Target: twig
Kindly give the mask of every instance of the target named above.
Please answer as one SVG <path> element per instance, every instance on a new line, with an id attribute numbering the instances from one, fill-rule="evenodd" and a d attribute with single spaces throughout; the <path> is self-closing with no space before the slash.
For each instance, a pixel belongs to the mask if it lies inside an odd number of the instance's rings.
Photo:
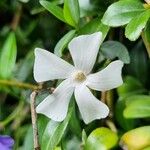
<path id="1" fill-rule="evenodd" d="M 9 80 L 0 80 L 0 85 L 14 86 L 21 88 L 29 89 L 34 90 L 38 90 L 42 88 L 42 86 L 40 85 L 35 85 L 27 83 L 17 81 Z"/>
<path id="2" fill-rule="evenodd" d="M 20 21 L 21 16 L 22 12 L 22 5 L 19 5 L 17 8 L 16 12 L 14 16 L 11 24 L 11 28 L 15 31 Z"/>
<path id="3" fill-rule="evenodd" d="M 34 147 L 34 150 L 40 150 L 39 140 L 38 137 L 38 133 L 37 120 L 37 116 L 35 108 L 35 100 L 38 93 L 37 91 L 33 91 L 31 94 L 30 99 L 31 113 L 32 122 L 33 132 Z"/>

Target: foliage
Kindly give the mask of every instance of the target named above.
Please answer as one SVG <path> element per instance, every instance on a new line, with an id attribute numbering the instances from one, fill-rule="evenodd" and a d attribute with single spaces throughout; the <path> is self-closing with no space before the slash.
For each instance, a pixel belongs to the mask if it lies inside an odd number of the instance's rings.
<path id="1" fill-rule="evenodd" d="M 100 48 L 94 72 L 96 72 L 106 66 L 110 62 L 117 59 L 122 60 L 125 64 L 123 71 L 124 84 L 115 90 L 105 92 L 101 93 L 101 97 L 105 94 L 105 103 L 110 107 L 110 115 L 106 118 L 102 120 L 96 120 L 86 126 L 81 119 L 76 105 L 71 103 L 67 118 L 62 122 L 55 122 L 41 115 L 38 115 L 39 138 L 41 149 L 46 150 L 50 149 L 55 150 L 75 150 L 81 148 L 85 150 L 98 150 L 119 149 L 127 146 L 129 150 L 146 150 L 150 149 L 150 137 L 148 133 L 150 132 L 150 76 L 150 5 L 143 0 L 121 0 L 117 1 L 111 0 L 106 1 L 100 0 L 96 0 L 92 1 L 88 0 L 39 0 L 16 0 L 12 1 L 4 0 L 0 2 L 0 94 L 0 128 L 1 134 L 7 134 L 12 136 L 15 140 L 15 144 L 14 149 L 19 150 L 33 150 L 33 139 L 30 112 L 30 103 L 29 99 L 31 92 L 39 87 L 33 78 L 34 48 L 39 47 L 44 48 L 69 61 L 72 61 L 69 54 L 68 47 L 68 43 L 75 37 L 79 35 L 93 33 L 101 30 L 103 37 L 103 42 Z M 55 88 L 59 81 L 43 83 L 47 90 L 41 91 L 36 100 L 37 104 L 43 100 L 49 93 L 50 87 Z M 93 94 L 99 98 L 100 92 L 96 92 Z"/>

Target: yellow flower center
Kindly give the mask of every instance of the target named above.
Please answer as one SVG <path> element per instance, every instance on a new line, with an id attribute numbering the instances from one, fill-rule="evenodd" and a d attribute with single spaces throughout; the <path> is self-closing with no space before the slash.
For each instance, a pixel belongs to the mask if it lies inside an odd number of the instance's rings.
<path id="1" fill-rule="evenodd" d="M 78 82 L 83 82 L 86 78 L 85 74 L 81 71 L 76 72 L 73 76 L 74 80 Z"/>

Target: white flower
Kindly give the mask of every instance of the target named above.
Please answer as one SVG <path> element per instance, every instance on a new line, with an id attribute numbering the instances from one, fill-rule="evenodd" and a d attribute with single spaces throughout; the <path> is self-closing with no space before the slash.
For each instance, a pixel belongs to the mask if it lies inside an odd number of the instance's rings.
<path id="1" fill-rule="evenodd" d="M 115 61 L 111 63 L 103 70 L 96 73 L 90 74 L 96 60 L 96 59 L 102 39 L 102 32 L 97 32 L 90 35 L 82 35 L 75 38 L 69 43 L 69 49 L 75 66 L 73 66 L 62 59 L 51 53 L 45 50 L 38 48 L 35 49 L 34 79 L 38 82 L 42 82 L 50 80 L 59 79 L 65 79 L 54 91 L 52 94 L 47 97 L 38 105 L 36 109 L 37 113 L 43 114 L 55 121 L 63 121 L 67 114 L 69 102 L 73 92 L 82 117 L 85 123 L 87 124 L 93 120 L 107 117 L 109 111 L 108 107 L 94 96 L 89 89 L 90 88 L 94 90 L 103 91 L 109 90 L 115 88 L 119 86 L 123 83 L 121 75 L 121 71 L 123 66 L 123 62 L 119 60 Z"/>

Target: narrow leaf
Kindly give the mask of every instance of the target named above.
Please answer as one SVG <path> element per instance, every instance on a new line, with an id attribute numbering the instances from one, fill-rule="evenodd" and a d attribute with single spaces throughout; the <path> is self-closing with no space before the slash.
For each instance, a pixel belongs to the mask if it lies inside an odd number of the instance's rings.
<path id="1" fill-rule="evenodd" d="M 32 126 L 29 126 L 27 132 L 25 136 L 24 134 L 24 141 L 23 145 L 22 150 L 33 150 L 34 146 L 33 145 L 33 131 Z"/>
<path id="2" fill-rule="evenodd" d="M 79 21 L 80 17 L 80 13 L 78 0 L 65 0 L 64 3 L 64 7 L 63 11 L 64 13 L 64 17 L 66 20 L 68 24 L 71 24 L 69 25 L 76 27 L 74 26 L 78 26 Z"/>
<path id="3" fill-rule="evenodd" d="M 20 63 L 18 68 L 15 73 L 16 74 L 15 77 L 17 79 L 20 81 L 25 81 L 29 75 L 30 75 L 33 68 L 34 59 L 34 55 L 33 51 L 29 51 L 29 52 L 25 58 L 25 59 L 20 62 L 22 63 Z"/>
<path id="4" fill-rule="evenodd" d="M 3 78 L 10 78 L 11 75 L 15 65 L 17 52 L 16 40 L 15 35 L 12 31 L 8 36 L 1 50 L 0 55 L 0 77 Z"/>
<path id="5" fill-rule="evenodd" d="M 64 134 L 65 131 L 67 127 L 72 114 L 73 109 L 73 105 L 71 105 L 71 108 L 70 106 L 68 114 L 66 118 L 63 122 L 56 122 L 52 120 L 50 121 L 49 122 L 46 127 L 45 131 L 44 131 L 42 139 L 42 146 L 41 144 L 42 150 L 54 150 L 56 146 L 57 146 L 61 139 Z"/>
<path id="6" fill-rule="evenodd" d="M 54 53 L 60 57 L 61 57 L 64 50 L 68 44 L 75 35 L 76 30 L 75 32 L 75 30 L 72 30 L 70 31 L 62 37 L 56 45 L 54 51 Z"/>
<path id="7" fill-rule="evenodd" d="M 43 0 L 41 0 L 40 3 L 43 7 L 47 10 L 57 18 L 62 21 L 65 22 L 66 22 L 63 15 L 63 11 L 62 8 L 51 2 Z"/>

